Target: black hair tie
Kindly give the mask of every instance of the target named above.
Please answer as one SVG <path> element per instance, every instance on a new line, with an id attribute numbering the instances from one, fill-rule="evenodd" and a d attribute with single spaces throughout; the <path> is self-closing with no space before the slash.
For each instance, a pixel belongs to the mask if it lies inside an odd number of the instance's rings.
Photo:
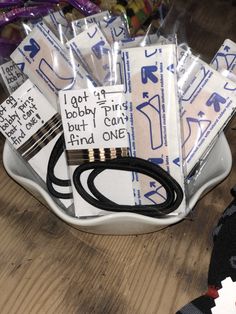
<path id="1" fill-rule="evenodd" d="M 135 157 L 120 157 L 112 160 L 100 161 L 85 163 L 77 167 L 73 175 L 74 186 L 83 199 L 93 206 L 104 210 L 116 212 L 130 212 L 158 218 L 162 218 L 176 210 L 182 202 L 183 198 L 183 191 L 178 182 L 159 166 L 146 160 Z M 137 172 L 148 176 L 159 182 L 164 188 L 166 192 L 166 199 L 162 204 L 140 205 L 120 205 L 108 199 L 100 192 L 99 192 L 94 183 L 95 178 L 105 170 L 117 170 Z M 88 170 L 92 170 L 88 178 L 88 187 L 93 196 L 90 195 L 84 188 L 81 182 L 81 174 Z"/>
<path id="2" fill-rule="evenodd" d="M 48 164 L 47 171 L 47 176 L 46 181 L 47 187 L 51 195 L 52 195 L 57 198 L 64 199 L 72 199 L 73 197 L 72 193 L 64 193 L 56 191 L 53 185 L 53 184 L 62 187 L 66 187 L 71 186 L 71 184 L 70 180 L 62 179 L 56 177 L 54 171 L 57 163 L 64 150 L 64 138 L 63 133 L 58 139 L 51 153 Z"/>

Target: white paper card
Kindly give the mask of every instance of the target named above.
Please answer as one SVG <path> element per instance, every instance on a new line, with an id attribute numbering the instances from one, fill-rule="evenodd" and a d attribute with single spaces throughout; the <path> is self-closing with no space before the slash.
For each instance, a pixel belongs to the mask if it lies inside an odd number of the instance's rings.
<path id="1" fill-rule="evenodd" d="M 107 148 L 112 149 L 123 148 L 127 149 L 128 145 L 127 128 L 127 108 L 123 93 L 123 85 L 116 85 L 116 86 L 60 92 L 59 96 L 65 139 L 69 168 L 73 180 L 73 173 L 80 163 L 90 161 L 81 157 L 80 153 L 85 150 L 94 149 L 98 150 Z M 120 204 L 134 204 L 134 200 L 132 182 L 132 173 L 123 171 L 104 171 L 96 181 L 96 185 L 100 191 L 110 199 Z M 110 213 L 94 207 L 87 203 L 78 193 L 73 183 L 73 191 L 75 206 L 75 212 L 78 217 L 85 216 L 104 215 Z M 87 183 L 87 175 L 83 174 L 82 181 L 85 187 Z M 71 153 L 73 158 L 69 157 Z"/>
<path id="2" fill-rule="evenodd" d="M 125 80 L 126 87 L 125 92 L 129 107 L 131 127 L 129 131 L 129 146 L 133 156 L 146 159 L 160 166 L 174 177 L 184 189 L 182 166 L 181 146 L 179 114 L 179 105 L 177 95 L 177 86 L 175 69 L 176 65 L 175 45 L 166 45 L 164 46 L 156 45 L 154 46 L 125 49 L 123 53 Z M 163 188 L 158 182 L 154 182 L 149 178 L 136 174 L 134 179 L 136 182 L 136 203 L 150 203 L 155 204 L 162 203 L 166 196 Z M 178 211 L 181 212 L 185 210 L 185 205 L 183 200 L 183 204 L 179 207 Z"/>
<path id="3" fill-rule="evenodd" d="M 43 124 L 52 118 L 56 113 L 55 109 L 50 105 L 43 95 L 41 95 L 37 88 L 33 84 L 33 83 L 28 80 L 20 87 L 0 105 L 0 130 L 16 149 L 26 142 L 29 138 L 41 128 Z"/>
<path id="4" fill-rule="evenodd" d="M 1 65 L 0 66 L 0 75 L 1 75 L 9 94 L 13 93 L 18 87 L 22 85 L 27 78 L 19 69 L 15 63 L 11 60 Z"/>
<path id="5" fill-rule="evenodd" d="M 44 182 L 46 182 L 48 161 L 52 150 L 58 138 L 62 133 L 61 121 L 59 115 L 37 88 L 31 81 L 28 80 L 20 87 L 0 105 L 0 131 L 19 153 L 31 166 Z M 61 167 L 59 171 L 55 171 L 56 176 L 62 179 L 68 179 L 69 177 L 65 154 L 63 153 L 60 159 Z M 61 202 L 67 207 L 72 206 L 72 200 L 62 199 Z M 63 189 L 65 193 L 71 192 L 69 187 Z"/>
<path id="6" fill-rule="evenodd" d="M 63 124 L 65 140 L 67 149 L 78 149 L 99 148 L 128 147 L 127 126 L 127 122 L 128 118 L 127 113 L 127 106 L 123 94 L 123 84 L 110 87 L 101 87 L 89 90 L 87 89 L 75 91 L 70 91 L 60 92 L 60 101 L 61 113 Z"/>

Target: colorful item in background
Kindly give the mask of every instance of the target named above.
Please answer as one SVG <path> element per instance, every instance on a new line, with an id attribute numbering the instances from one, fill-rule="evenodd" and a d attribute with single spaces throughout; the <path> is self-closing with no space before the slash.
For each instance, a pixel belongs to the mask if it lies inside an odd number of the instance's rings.
<path id="1" fill-rule="evenodd" d="M 146 32 L 146 30 L 150 25 L 151 23 L 152 27 L 154 33 L 155 31 L 155 30 L 159 29 L 160 26 L 167 14 L 170 8 L 170 1 L 166 0 L 164 1 L 162 0 L 160 4 L 156 7 L 155 8 L 152 15 L 147 19 L 143 25 L 142 29 Z"/>
<path id="2" fill-rule="evenodd" d="M 152 6 L 148 0 L 141 1 L 137 0 L 139 1 L 128 1 L 130 2 L 124 1 L 118 1 L 116 5 L 114 7 L 114 11 L 117 13 L 124 13 L 127 17 L 128 22 L 134 32 L 139 29 L 151 14 L 153 9 Z M 125 7 L 120 4 L 125 2 L 127 2 L 127 4 Z"/>
<path id="3" fill-rule="evenodd" d="M 68 4 L 72 6 L 76 9 L 80 11 L 84 16 L 88 16 L 100 12 L 101 10 L 98 5 L 97 6 L 94 2 L 87 0 L 51 0 L 47 1 L 43 0 L 33 0 L 31 1 L 35 3 L 35 5 L 44 3 L 48 3 L 52 4 L 57 5 L 59 4 L 63 6 L 63 5 Z M 17 0 L 13 0 L 15 1 Z"/>
<path id="4" fill-rule="evenodd" d="M 127 19 L 133 35 L 135 33 L 146 23 L 150 24 L 154 19 L 156 24 L 160 25 L 160 20 L 162 20 L 168 10 L 169 1 L 156 0 L 157 1 L 145 0 L 131 0 L 133 1 L 125 0 L 116 0 L 108 1 L 98 0 L 94 2 L 100 6 L 102 10 L 110 10 L 116 14 L 123 14 Z"/>
<path id="5" fill-rule="evenodd" d="M 17 8 L 14 9 L 5 13 L 0 14 L 0 26 L 3 26 L 21 18 L 27 19 L 32 17 L 36 18 L 47 14 L 53 9 L 53 5 L 51 4 L 42 4 L 44 5 L 33 6 Z"/>
<path id="6" fill-rule="evenodd" d="M 25 28 L 29 21 L 33 23 L 38 22 L 42 17 L 51 13 L 57 11 L 61 8 L 67 13 L 68 22 L 73 19 L 93 14 L 102 11 L 97 5 L 90 1 L 86 0 L 52 0 L 48 1 L 40 0 L 25 1 L 21 0 L 0 0 L 0 47 L 2 47 L 0 51 L 0 63 L 5 61 L 1 59 L 7 59 L 23 39 L 28 32 L 28 27 Z"/>
<path id="7" fill-rule="evenodd" d="M 138 0 L 129 1 L 123 0 L 107 1 L 99 0 L 95 1 L 83 0 L 51 0 L 47 2 L 42 0 L 34 0 L 29 3 L 27 1 L 17 0 L 0 0 L 0 8 L 2 8 L 2 12 L 0 14 L 0 27 L 8 24 L 10 25 L 6 27 L 8 35 L 6 36 L 2 34 L 3 29 L 1 29 L 0 37 L 1 37 L 11 40 L 17 40 L 22 39 L 24 35 L 20 29 L 21 27 L 16 21 L 22 18 L 26 19 L 30 18 L 30 19 L 45 15 L 52 11 L 53 11 L 60 7 L 63 7 L 63 12 L 65 13 L 68 20 L 74 20 L 86 16 L 97 13 L 106 8 L 117 14 L 124 14 L 127 19 L 130 26 L 132 34 L 137 33 L 138 29 L 142 33 L 141 27 L 147 28 L 151 23 L 157 28 L 168 10 L 169 1 L 163 1 L 159 0 L 155 1 L 145 0 L 144 1 Z M 14 25 L 9 23 L 14 22 Z"/>
<path id="8" fill-rule="evenodd" d="M 58 6 L 62 6 L 69 5 L 73 8 L 79 11 L 83 16 L 87 16 L 101 12 L 100 7 L 91 1 L 87 0 L 51 0 L 47 1 L 43 0 L 33 0 L 29 1 L 17 0 L 0 0 L 0 25 L 2 25 L 2 20 L 5 20 L 5 17 L 10 18 L 10 20 L 21 17 L 28 18 L 28 13 L 33 11 L 33 15 L 41 14 L 42 8 L 49 7 L 53 7 L 54 9 Z"/>
<path id="9" fill-rule="evenodd" d="M 15 6 L 22 6 L 24 4 L 23 0 L 0 0 L 0 8 L 9 8 L 9 7 L 11 8 Z"/>
<path id="10" fill-rule="evenodd" d="M 83 14 L 86 16 L 87 16 L 98 13 L 102 10 L 97 5 L 92 2 L 88 0 L 68 0 L 65 2 L 67 2 L 73 6 L 73 7 L 77 9 Z"/>

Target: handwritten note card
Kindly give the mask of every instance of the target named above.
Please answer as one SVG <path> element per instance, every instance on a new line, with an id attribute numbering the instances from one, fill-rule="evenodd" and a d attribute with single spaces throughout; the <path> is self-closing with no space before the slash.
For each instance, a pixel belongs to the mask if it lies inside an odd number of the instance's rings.
<path id="1" fill-rule="evenodd" d="M 127 112 L 127 105 L 123 93 L 123 85 L 116 85 L 118 86 L 94 88 L 90 90 L 88 89 L 68 91 L 63 91 L 59 94 L 62 118 L 65 137 L 66 147 L 68 150 L 79 149 L 83 149 L 103 147 L 103 148 L 120 147 L 127 147 L 128 143 L 127 130 L 126 126 L 128 119 Z"/>

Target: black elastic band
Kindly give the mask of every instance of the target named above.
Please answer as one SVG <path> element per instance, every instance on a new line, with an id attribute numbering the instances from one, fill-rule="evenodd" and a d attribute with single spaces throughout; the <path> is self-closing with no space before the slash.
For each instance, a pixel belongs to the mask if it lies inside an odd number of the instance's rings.
<path id="1" fill-rule="evenodd" d="M 183 191 L 178 182 L 159 166 L 144 159 L 133 157 L 123 157 L 107 161 L 100 161 L 85 163 L 77 167 L 73 176 L 73 182 L 76 189 L 83 199 L 93 206 L 104 210 L 116 212 L 130 212 L 158 218 L 166 216 L 176 210 L 182 202 L 183 198 Z M 99 192 L 94 183 L 95 178 L 104 170 L 117 170 L 137 172 L 148 176 L 159 182 L 162 185 L 166 192 L 166 199 L 162 204 L 140 205 L 121 205 L 111 201 Z M 88 188 L 95 197 L 91 196 L 84 188 L 81 181 L 81 174 L 88 170 L 93 170 L 88 178 Z"/>
<path id="2" fill-rule="evenodd" d="M 58 186 L 61 187 L 67 187 L 71 186 L 71 184 L 70 180 L 62 179 L 56 177 L 54 172 L 56 165 L 64 150 L 64 138 L 62 134 L 58 139 L 51 153 L 48 164 L 47 171 L 47 176 L 46 181 L 47 187 L 49 191 L 54 197 L 62 199 L 72 199 L 73 197 L 72 193 L 64 193 L 56 191 L 53 185 L 53 184 Z"/>

